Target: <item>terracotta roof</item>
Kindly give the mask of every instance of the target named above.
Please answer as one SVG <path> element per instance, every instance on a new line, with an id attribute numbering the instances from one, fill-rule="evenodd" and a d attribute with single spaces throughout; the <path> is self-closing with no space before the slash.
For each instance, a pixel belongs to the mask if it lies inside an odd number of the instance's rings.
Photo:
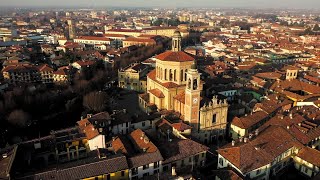
<path id="1" fill-rule="evenodd" d="M 172 127 L 179 131 L 183 132 L 185 130 L 192 129 L 192 127 L 182 122 L 178 122 L 180 123 L 174 123 L 173 122 Z"/>
<path id="2" fill-rule="evenodd" d="M 109 38 L 118 37 L 124 38 L 127 36 L 120 34 L 105 34 L 104 36 Z"/>
<path id="3" fill-rule="evenodd" d="M 85 179 L 89 177 L 93 177 L 105 174 L 113 173 L 119 171 L 129 169 L 128 164 L 125 156 L 121 155 L 117 155 L 114 157 L 109 157 L 102 159 L 94 158 L 90 158 L 69 163 L 59 166 L 55 169 L 48 170 L 44 172 L 37 173 L 33 175 L 21 177 L 16 179 L 22 180 L 37 179 L 35 180 L 44 179 L 59 179 L 64 180 L 71 179 L 69 180 L 76 179 Z"/>
<path id="4" fill-rule="evenodd" d="M 2 69 L 2 72 L 16 72 L 20 73 L 29 72 L 37 70 L 35 66 L 29 65 L 12 65 L 8 66 Z"/>
<path id="5" fill-rule="evenodd" d="M 94 138 L 99 135 L 99 133 L 97 129 L 90 123 L 88 119 L 83 119 L 77 122 L 77 123 L 80 129 L 83 133 L 85 133 L 86 136 L 89 140 Z"/>
<path id="6" fill-rule="evenodd" d="M 67 76 L 69 73 L 69 69 L 65 68 L 66 69 L 59 69 L 56 71 L 52 73 L 55 75 L 62 75 Z"/>
<path id="7" fill-rule="evenodd" d="M 292 147 L 301 148 L 304 146 L 296 140 L 285 128 L 278 126 L 270 126 L 254 138 L 250 140 L 246 143 L 237 141 L 233 147 L 231 144 L 229 144 L 216 151 L 240 170 L 244 174 L 268 164 L 274 161 L 274 159 Z"/>
<path id="8" fill-rule="evenodd" d="M 153 39 L 149 39 L 139 38 L 129 37 L 124 40 L 122 41 L 126 42 L 124 41 L 131 42 L 136 42 L 147 43 L 151 43 L 155 44 L 157 42 Z"/>
<path id="9" fill-rule="evenodd" d="M 275 72 L 266 72 L 264 73 L 258 73 L 254 76 L 256 76 L 263 79 L 280 79 L 282 75 L 282 74 Z"/>
<path id="10" fill-rule="evenodd" d="M 81 66 L 81 67 L 90 66 L 96 63 L 94 62 L 96 61 L 87 60 L 89 61 L 80 60 L 82 61 L 77 61 L 73 63 L 75 63 Z"/>
<path id="11" fill-rule="evenodd" d="M 74 39 L 77 40 L 88 40 L 103 41 L 110 41 L 110 39 L 105 37 L 91 36 L 81 36 Z"/>
<path id="12" fill-rule="evenodd" d="M 40 65 L 37 67 L 39 71 L 48 71 L 46 72 L 50 71 L 52 71 L 54 70 L 50 67 L 48 66 L 50 65 L 44 64 L 42 65 Z"/>
<path id="13" fill-rule="evenodd" d="M 320 87 L 318 86 L 313 85 L 305 82 L 299 81 L 298 79 L 294 79 L 292 80 L 288 80 L 279 82 L 275 82 L 272 86 L 271 88 L 276 89 L 276 87 L 280 87 L 278 88 L 292 91 L 297 91 L 301 90 L 307 92 L 311 94 L 316 94 L 320 92 Z"/>
<path id="14" fill-rule="evenodd" d="M 176 95 L 175 97 L 174 95 L 174 99 L 175 99 L 180 102 L 184 104 L 185 104 L 185 91 L 181 92 L 181 93 Z"/>
<path id="15" fill-rule="evenodd" d="M 156 146 L 152 143 L 141 129 L 138 129 L 130 133 L 130 136 L 135 143 L 138 149 L 139 149 L 142 153 L 145 148 L 147 153 L 151 153 L 156 151 L 158 150 Z"/>
<path id="16" fill-rule="evenodd" d="M 297 157 L 298 157 L 318 167 L 320 167 L 320 151 L 309 147 L 303 147 L 305 148 L 301 149 L 297 155 Z"/>
<path id="17" fill-rule="evenodd" d="M 157 89 L 153 89 L 149 90 L 150 93 L 159 98 L 164 98 L 165 97 L 163 93 L 158 89 L 156 88 Z"/>
<path id="18" fill-rule="evenodd" d="M 146 135 L 141 129 L 137 129 L 126 136 L 117 136 L 112 143 L 112 148 L 113 146 L 115 152 L 118 153 L 122 153 L 126 155 L 128 157 L 129 167 L 132 168 L 138 167 L 163 160 L 163 158 L 158 149 L 149 139 Z"/>
<path id="19" fill-rule="evenodd" d="M 182 51 L 175 52 L 173 51 L 167 51 L 165 52 L 160 54 L 155 57 L 156 58 L 163 61 L 172 61 L 179 62 L 190 61 L 194 61 L 195 59 L 193 57 Z"/>
<path id="20" fill-rule="evenodd" d="M 161 164 L 166 164 L 180 160 L 184 159 L 191 156 L 195 156 L 197 154 L 205 152 L 209 150 L 210 149 L 206 146 L 196 142 L 190 139 L 183 139 L 173 138 L 171 142 L 169 142 L 166 140 L 162 140 L 158 142 L 157 143 L 157 147 L 158 146 L 162 155 L 165 160 Z"/>
<path id="21" fill-rule="evenodd" d="M 236 117 L 232 120 L 231 124 L 243 129 L 245 129 L 249 128 L 254 125 L 267 118 L 269 114 L 263 111 L 259 111 L 257 112 L 256 112 L 251 115 L 250 115 L 243 117 L 240 118 Z"/>

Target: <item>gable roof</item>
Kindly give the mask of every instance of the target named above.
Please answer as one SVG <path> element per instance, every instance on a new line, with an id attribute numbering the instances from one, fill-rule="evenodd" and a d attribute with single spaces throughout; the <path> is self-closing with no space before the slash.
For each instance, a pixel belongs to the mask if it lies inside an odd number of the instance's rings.
<path id="1" fill-rule="evenodd" d="M 64 180 L 69 179 L 83 179 L 100 175 L 107 174 L 123 170 L 128 169 L 128 164 L 125 156 L 121 155 L 117 155 L 119 156 L 109 158 L 101 159 L 94 159 L 96 160 L 90 159 L 80 160 L 76 162 L 73 162 L 76 164 L 72 166 L 71 167 L 72 163 L 67 167 L 62 166 L 55 169 L 50 170 L 32 175 L 23 177 L 21 178 L 16 178 L 19 179 L 23 180 L 32 179 L 36 180 L 45 179 L 60 179 Z"/>
<path id="2" fill-rule="evenodd" d="M 289 149 L 294 147 L 299 149 L 304 146 L 299 142 L 284 128 L 280 126 L 270 126 L 264 130 L 257 136 L 253 139 L 246 143 L 242 142 L 236 142 L 235 147 L 229 144 L 216 151 L 235 166 L 244 174 L 261 167 L 266 165 L 270 163 L 277 157 L 281 154 Z"/>

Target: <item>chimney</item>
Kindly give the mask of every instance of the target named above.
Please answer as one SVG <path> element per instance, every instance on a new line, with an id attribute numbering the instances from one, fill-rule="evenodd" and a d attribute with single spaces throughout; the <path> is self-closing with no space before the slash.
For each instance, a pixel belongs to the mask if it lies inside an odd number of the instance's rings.
<path id="1" fill-rule="evenodd" d="M 255 135 L 258 136 L 259 133 L 259 129 L 256 129 L 255 131 Z"/>
<path id="2" fill-rule="evenodd" d="M 249 139 L 252 139 L 253 138 L 253 134 L 251 132 L 249 135 Z"/>
<path id="3" fill-rule="evenodd" d="M 177 174 L 176 175 L 176 170 L 174 166 L 172 166 L 172 176 L 176 176 Z"/>
<path id="4" fill-rule="evenodd" d="M 232 142 L 232 146 L 235 146 L 235 141 L 233 140 Z"/>
<path id="5" fill-rule="evenodd" d="M 247 143 L 248 142 L 248 138 L 244 138 L 244 143 Z"/>
<path id="6" fill-rule="evenodd" d="M 239 141 L 242 142 L 243 142 L 243 137 L 240 137 Z"/>
<path id="7" fill-rule="evenodd" d="M 287 129 L 290 129 L 290 126 L 287 126 Z"/>
<path id="8" fill-rule="evenodd" d="M 290 119 L 293 119 L 293 116 L 291 112 L 289 115 Z"/>
<path id="9" fill-rule="evenodd" d="M 141 140 L 144 139 L 145 135 L 142 131 L 142 133 L 140 138 Z"/>

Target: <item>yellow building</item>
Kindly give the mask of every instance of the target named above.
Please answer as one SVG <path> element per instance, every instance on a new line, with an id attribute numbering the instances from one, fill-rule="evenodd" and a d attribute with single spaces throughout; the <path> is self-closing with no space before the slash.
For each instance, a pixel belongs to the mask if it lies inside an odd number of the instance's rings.
<path id="1" fill-rule="evenodd" d="M 173 37 L 178 28 L 176 27 L 154 27 L 156 28 L 152 28 L 144 29 L 143 32 L 148 35 L 154 35 L 170 37 L 170 38 Z M 181 36 L 184 37 L 189 35 L 189 33 L 186 29 L 182 28 L 183 32 L 180 32 Z"/>
<path id="2" fill-rule="evenodd" d="M 147 93 L 140 95 L 139 101 L 140 105 L 146 112 L 150 112 L 152 109 L 165 110 L 173 110 L 176 112 L 180 113 L 180 118 L 193 127 L 193 135 L 204 142 L 208 142 L 212 141 L 217 137 L 224 135 L 227 118 L 227 114 L 228 106 L 226 102 L 218 102 L 216 98 L 206 103 L 209 105 L 200 106 L 201 99 L 200 95 L 203 88 L 203 84 L 200 80 L 200 75 L 194 62 L 194 58 L 181 50 L 181 42 L 182 38 L 180 32 L 176 31 L 172 39 L 172 49 L 156 56 L 156 68 L 147 75 Z"/>
<path id="3" fill-rule="evenodd" d="M 138 46 L 149 46 L 156 45 L 156 41 L 153 39 L 147 39 L 139 38 L 129 37 L 124 40 L 123 41 L 123 47 L 127 47 L 135 45 Z"/>
<path id="4" fill-rule="evenodd" d="M 301 172 L 299 173 L 301 173 L 310 178 L 315 176 L 316 175 L 320 172 L 319 167 L 320 169 L 320 152 L 319 150 L 308 147 L 305 147 L 301 149 L 298 154 L 294 157 L 293 156 L 295 168 Z"/>
<path id="5" fill-rule="evenodd" d="M 118 77 L 119 87 L 140 92 L 146 92 L 146 74 L 148 73 L 148 69 L 149 69 L 147 65 L 135 63 L 124 69 L 118 71 Z"/>

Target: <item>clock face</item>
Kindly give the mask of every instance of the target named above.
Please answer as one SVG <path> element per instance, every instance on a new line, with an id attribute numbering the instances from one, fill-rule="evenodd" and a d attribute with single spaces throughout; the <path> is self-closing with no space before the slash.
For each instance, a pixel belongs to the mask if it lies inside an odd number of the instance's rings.
<path id="1" fill-rule="evenodd" d="M 196 98 L 195 99 L 194 97 L 193 102 L 195 105 L 198 101 L 198 99 Z"/>

